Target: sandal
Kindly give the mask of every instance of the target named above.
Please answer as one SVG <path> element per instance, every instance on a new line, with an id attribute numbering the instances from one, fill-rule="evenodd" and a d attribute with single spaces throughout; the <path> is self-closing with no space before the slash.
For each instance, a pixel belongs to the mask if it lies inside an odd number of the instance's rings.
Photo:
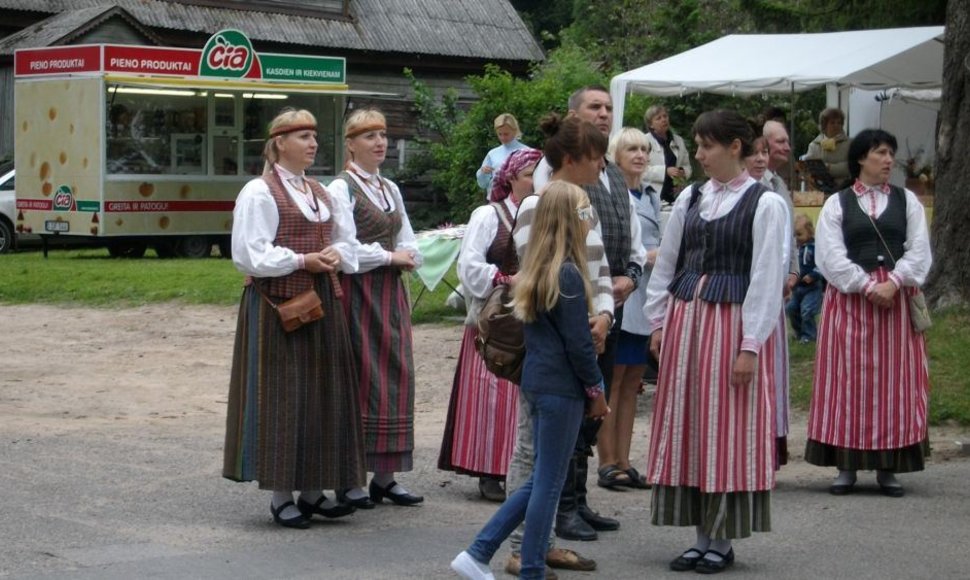
<path id="1" fill-rule="evenodd" d="M 626 491 L 622 488 L 630 486 L 631 481 L 628 474 L 613 464 L 601 466 L 597 471 L 598 475 L 597 485 L 604 488 L 616 491 Z"/>
<path id="2" fill-rule="evenodd" d="M 625 485 L 635 489 L 650 489 L 651 485 L 647 482 L 645 477 L 638 472 L 635 468 L 631 467 L 623 471 L 628 476 L 629 480 Z"/>

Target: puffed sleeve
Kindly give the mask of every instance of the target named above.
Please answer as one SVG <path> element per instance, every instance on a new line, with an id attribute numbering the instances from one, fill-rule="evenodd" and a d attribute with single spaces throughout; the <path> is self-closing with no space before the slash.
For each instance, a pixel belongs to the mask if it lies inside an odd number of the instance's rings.
<path id="1" fill-rule="evenodd" d="M 499 269 L 497 265 L 487 263 L 486 258 L 487 251 L 498 231 L 498 217 L 494 207 L 490 205 L 483 205 L 474 210 L 468 222 L 462 242 L 457 264 L 457 271 L 459 280 L 464 288 L 474 297 L 480 299 L 486 298 L 493 285 L 494 278 Z"/>
<path id="2" fill-rule="evenodd" d="M 298 258 L 296 253 L 290 249 L 274 245 L 279 221 L 279 213 L 268 187 L 262 179 L 253 179 L 245 185 L 237 198 L 233 214 L 232 242 L 231 240 L 233 263 L 239 271 L 245 274 L 258 277 L 276 277 L 288 275 L 298 269 Z"/>
<path id="3" fill-rule="evenodd" d="M 816 252 L 816 266 L 825 278 L 827 282 L 843 293 L 858 293 L 863 292 L 870 278 L 863 268 L 853 262 L 848 258 L 842 230 L 842 210 L 839 193 L 831 196 L 824 204 L 819 216 L 815 234 Z"/>
<path id="4" fill-rule="evenodd" d="M 644 308 L 644 314 L 647 321 L 648 335 L 657 330 L 662 329 L 666 312 L 669 295 L 668 287 L 676 272 L 676 267 L 679 255 L 686 214 L 695 185 L 683 190 L 676 199 L 662 236 L 658 253 L 647 287 Z"/>
<path id="5" fill-rule="evenodd" d="M 402 226 L 396 237 L 395 244 L 395 250 L 402 250 L 409 251 L 412 255 L 418 268 L 423 264 L 423 257 L 418 246 L 416 237 L 409 219 L 403 199 L 403 196 L 397 184 L 387 181 L 390 186 L 391 193 L 394 199 L 396 206 L 400 211 L 402 222 Z"/>
<path id="6" fill-rule="evenodd" d="M 890 275 L 899 286 L 922 286 L 925 282 L 932 263 L 932 258 L 928 230 L 923 205 L 912 191 L 905 189 L 906 203 L 907 232 L 903 256 L 899 257 Z"/>
<path id="7" fill-rule="evenodd" d="M 378 267 L 389 264 L 391 254 L 387 251 L 377 242 L 362 244 L 357 240 L 357 257 L 358 267 L 356 271 L 361 273 L 370 271 Z M 353 218 L 353 213 L 355 201 L 350 191 L 350 184 L 342 178 L 336 178 L 327 187 L 332 197 L 342 200 L 347 204 Z"/>
<path id="8" fill-rule="evenodd" d="M 742 305 L 742 338 L 741 349 L 757 354 L 764 342 L 777 327 L 782 308 L 782 288 L 788 264 L 778 259 L 777 248 L 784 247 L 791 234 L 790 219 L 787 207 L 781 196 L 773 192 L 766 192 L 762 196 L 756 209 L 752 231 L 753 244 L 749 286 Z"/>
<path id="9" fill-rule="evenodd" d="M 352 274 L 358 272 L 358 251 L 360 245 L 357 239 L 352 207 L 344 196 L 330 195 L 334 207 L 331 216 L 333 223 L 331 238 L 331 245 L 341 256 L 340 270 L 345 273 Z"/>

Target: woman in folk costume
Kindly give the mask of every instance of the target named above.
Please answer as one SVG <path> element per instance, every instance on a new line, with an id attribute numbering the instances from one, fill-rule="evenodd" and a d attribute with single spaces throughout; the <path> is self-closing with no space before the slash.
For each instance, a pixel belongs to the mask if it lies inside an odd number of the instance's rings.
<path id="1" fill-rule="evenodd" d="M 305 169 L 312 165 L 317 151 L 315 118 L 308 111 L 286 109 L 272 121 L 264 153 L 266 160 L 263 176 L 247 183 L 236 200 L 232 234 L 232 261 L 248 278 L 239 309 L 229 394 L 223 476 L 236 481 L 258 481 L 260 489 L 273 490 L 271 509 L 276 524 L 305 529 L 314 513 L 335 518 L 354 512 L 354 507 L 332 502 L 321 490 L 359 486 L 365 479 L 363 441 L 349 335 L 339 302 L 341 291 L 336 272 L 353 273 L 357 268 L 357 241 L 351 210 L 346 203 L 329 195 L 319 183 L 305 176 Z M 312 288 L 320 297 L 325 316 L 290 332 L 285 332 L 274 306 Z M 295 490 L 300 492 L 297 504 L 292 501 Z"/>
<path id="2" fill-rule="evenodd" d="M 518 270 L 518 260 L 511 237 L 520 202 L 533 193 L 532 174 L 543 152 L 526 147 L 512 153 L 493 176 L 490 203 L 477 208 L 470 217 L 459 256 L 457 272 L 469 304 L 438 465 L 439 469 L 450 470 L 479 477 L 479 489 L 482 497 L 494 501 L 504 501 L 505 493 L 501 484 L 505 479 L 515 443 L 518 390 L 516 385 L 489 372 L 476 349 L 478 314 L 485 299 L 494 286 L 508 283 Z"/>
<path id="3" fill-rule="evenodd" d="M 775 465 L 776 470 L 788 463 L 789 456 L 787 442 L 787 438 L 790 428 L 789 418 L 790 398 L 790 363 L 788 345 L 788 333 L 787 320 L 783 309 L 779 316 L 778 325 L 772 338 L 775 345 L 775 358 L 773 379 L 774 383 L 776 416 L 776 442 Z M 770 179 L 767 174 L 769 155 L 769 148 L 767 138 L 763 136 L 760 127 L 753 127 L 755 131 L 751 154 L 745 158 L 745 166 L 750 176 L 771 190 Z M 797 248 L 793 240 L 789 247 L 782 248 L 782 260 L 786 265 L 784 298 L 787 302 L 789 292 L 788 285 L 790 268 L 797 267 Z M 794 216 L 794 208 L 790 197 L 782 192 L 778 192 L 788 206 L 789 212 Z M 796 250 L 792 255 L 791 248 Z M 794 217 L 791 224 L 794 226 Z"/>
<path id="4" fill-rule="evenodd" d="M 421 258 L 398 186 L 378 174 L 387 150 L 386 119 L 376 109 L 361 109 L 351 113 L 344 123 L 344 134 L 348 161 L 346 169 L 329 185 L 332 195 L 352 205 L 358 243 L 358 273 L 342 276 L 343 299 L 359 381 L 358 385 L 366 451 L 367 470 L 374 473 L 368 492 L 358 487 L 342 491 L 337 495 L 342 501 L 359 508 L 370 509 L 385 498 L 400 506 L 422 503 L 423 497 L 411 493 L 395 481 L 395 473 L 413 470 L 414 426 L 414 372 L 410 307 L 401 271 L 413 269 L 421 264 Z"/>
<path id="5" fill-rule="evenodd" d="M 927 429 L 928 369 L 924 335 L 911 327 L 909 297 L 917 293 L 929 271 L 932 261 L 923 206 L 912 192 L 888 184 L 897 145 L 895 137 L 882 130 L 863 130 L 853 139 L 848 152 L 849 169 L 855 184 L 828 199 L 820 213 L 816 233 L 816 264 L 828 283 L 823 299 L 805 460 L 819 466 L 835 466 L 840 472 L 829 490 L 838 496 L 853 491 L 857 470 L 877 470 L 877 481 L 883 494 L 900 498 L 905 491 L 893 474 L 923 470 L 928 448 Z"/>
<path id="6" fill-rule="evenodd" d="M 648 286 L 645 312 L 651 334 L 651 349 L 660 362 L 649 451 L 647 481 L 653 485 L 652 520 L 654 525 L 696 526 L 696 543 L 669 564 L 674 571 L 695 569 L 703 573 L 718 573 L 734 562 L 732 540 L 750 536 L 752 531 L 770 531 L 770 492 L 774 485 L 775 395 L 773 389 L 774 344 L 769 339 L 778 325 L 785 268 L 779 250 L 790 236 L 785 201 L 749 176 L 742 162 L 750 153 L 754 134 L 744 119 L 732 110 L 702 113 L 692 129 L 698 148 L 695 156 L 711 179 L 701 186 L 688 187 L 676 199 Z"/>

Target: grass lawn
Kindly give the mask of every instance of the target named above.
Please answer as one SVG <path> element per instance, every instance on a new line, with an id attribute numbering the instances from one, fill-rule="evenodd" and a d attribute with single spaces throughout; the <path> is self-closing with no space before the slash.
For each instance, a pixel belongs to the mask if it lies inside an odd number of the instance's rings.
<path id="1" fill-rule="evenodd" d="M 46 261 L 40 252 L 19 252 L 0 256 L 0 303 L 42 303 L 105 307 L 134 306 L 149 303 L 175 301 L 191 304 L 235 305 L 239 299 L 243 277 L 228 260 L 216 258 L 198 260 L 180 259 L 155 260 L 152 250 L 141 260 L 110 259 L 105 249 L 53 250 Z M 936 424 L 951 422 L 970 427 L 970 309 L 958 309 L 934 313 L 934 325 L 928 332 L 931 389 L 930 406 L 930 422 Z M 798 409 L 807 409 L 810 400 L 815 351 L 815 346 L 792 343 L 790 353 L 792 406 Z M 442 322 L 457 324 L 461 315 L 443 304 L 451 290 L 442 282 L 433 291 L 426 291 L 411 314 L 415 323 Z M 423 287 L 417 276 L 409 275 L 412 302 Z M 457 286 L 457 276 L 453 267 L 445 278 Z"/>

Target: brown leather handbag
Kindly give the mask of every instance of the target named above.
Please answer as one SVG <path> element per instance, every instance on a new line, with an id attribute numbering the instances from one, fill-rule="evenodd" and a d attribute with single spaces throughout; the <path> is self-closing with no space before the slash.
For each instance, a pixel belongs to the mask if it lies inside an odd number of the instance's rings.
<path id="1" fill-rule="evenodd" d="M 252 281 L 255 288 L 263 298 L 277 313 L 286 332 L 292 332 L 309 323 L 324 318 L 324 313 L 320 297 L 313 288 L 307 290 L 284 302 L 277 304 L 270 299 L 257 281 Z"/>

